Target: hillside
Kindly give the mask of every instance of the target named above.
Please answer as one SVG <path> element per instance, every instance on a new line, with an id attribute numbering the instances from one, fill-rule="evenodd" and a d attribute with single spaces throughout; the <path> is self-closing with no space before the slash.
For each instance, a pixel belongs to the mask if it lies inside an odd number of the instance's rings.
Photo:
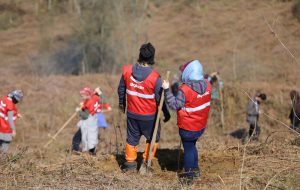
<path id="1" fill-rule="evenodd" d="M 12 143 L 9 155 L 1 158 L 0 189 L 265 189 L 299 189 L 300 156 L 299 135 L 286 128 L 289 124 L 288 116 L 290 109 L 289 91 L 293 89 L 299 90 L 300 47 L 297 43 L 300 39 L 300 23 L 293 16 L 291 10 L 293 1 L 265 0 L 240 1 L 234 0 L 198 1 L 194 0 L 150 1 L 140 20 L 133 21 L 134 14 L 125 12 L 120 23 L 116 21 L 116 29 L 107 37 L 110 47 L 121 48 L 113 51 L 118 63 L 110 70 L 100 73 L 89 73 L 82 75 L 54 74 L 44 74 L 39 67 L 47 67 L 53 55 L 66 50 L 69 46 L 69 40 L 74 38 L 74 31 L 79 32 L 82 26 L 75 13 L 60 11 L 47 14 L 42 11 L 37 14 L 35 4 L 31 1 L 16 1 L 0 0 L 0 59 L 0 94 L 4 95 L 12 89 L 21 88 L 25 93 L 25 98 L 19 108 L 24 117 L 17 122 L 17 137 Z M 200 161 L 203 176 L 191 186 L 182 186 L 178 181 L 177 174 L 182 168 L 182 149 L 178 149 L 180 141 L 176 124 L 176 113 L 172 113 L 171 121 L 163 125 L 160 146 L 154 165 L 155 172 L 149 176 L 122 173 L 118 166 L 124 158 L 115 151 L 123 148 L 126 134 L 125 116 L 118 111 L 117 87 L 120 75 L 120 66 L 136 59 L 139 45 L 146 41 L 150 41 L 156 46 L 157 58 L 156 69 L 163 74 L 168 70 L 175 74 L 181 64 L 193 59 L 199 59 L 207 72 L 219 71 L 224 81 L 225 126 L 222 130 L 218 125 L 219 119 L 215 116 L 211 117 L 205 134 L 198 142 Z M 69 151 L 73 134 L 75 133 L 77 117 L 46 150 L 42 147 L 50 138 L 73 113 L 80 99 L 78 92 L 84 86 L 101 86 L 114 110 L 106 115 L 110 125 L 102 137 L 97 157 L 86 155 L 72 155 Z M 242 145 L 240 136 L 233 134 L 242 132 L 248 128 L 245 118 L 245 107 L 249 99 L 246 93 L 253 95 L 258 89 L 267 93 L 269 99 L 262 108 L 265 114 L 260 118 L 262 133 L 259 141 L 252 141 L 247 145 Z M 295 57 L 294 60 L 271 32 L 268 23 L 279 38 Z M 119 125 L 122 136 L 114 131 Z M 6 24 L 6 18 L 11 18 L 10 24 Z M 143 142 L 138 150 L 143 152 Z M 137 30 L 132 26 L 140 26 Z"/>

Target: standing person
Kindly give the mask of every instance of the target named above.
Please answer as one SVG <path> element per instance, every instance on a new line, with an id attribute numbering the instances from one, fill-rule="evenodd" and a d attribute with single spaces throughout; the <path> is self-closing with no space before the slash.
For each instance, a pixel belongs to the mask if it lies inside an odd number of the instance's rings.
<path id="1" fill-rule="evenodd" d="M 213 72 L 213 74 L 212 72 L 208 78 L 211 84 L 212 88 L 212 97 L 211 95 L 212 102 L 218 103 L 219 104 L 221 100 L 220 93 L 221 90 L 223 90 L 223 85 L 224 85 L 218 72 Z"/>
<path id="2" fill-rule="evenodd" d="M 155 64 L 154 60 L 155 54 L 155 49 L 151 43 L 146 43 L 141 46 L 138 61 L 136 64 L 124 66 L 118 89 L 119 101 L 119 108 L 125 112 L 126 104 L 126 98 L 127 100 L 127 142 L 125 150 L 125 157 L 126 161 L 123 166 L 123 171 L 133 170 L 137 170 L 137 162 L 136 162 L 138 146 L 141 135 L 144 135 L 146 139 L 146 145 L 143 157 L 144 163 L 147 159 L 147 156 L 149 152 L 150 144 L 154 128 L 157 111 L 162 90 L 162 83 L 160 75 L 150 67 Z M 153 152 L 151 156 L 153 158 L 157 150 L 160 137 L 160 125 L 159 127 Z M 165 105 L 163 111 L 165 118 L 165 122 L 170 119 L 170 115 Z"/>
<path id="3" fill-rule="evenodd" d="M 89 93 L 92 93 L 94 98 L 94 106 L 96 110 L 97 122 L 97 126 L 104 129 L 108 127 L 105 117 L 103 114 L 104 112 L 111 111 L 111 107 L 110 107 L 109 103 L 106 102 L 103 96 L 103 94 L 100 88 L 98 86 L 93 93 L 91 89 L 87 90 L 92 92 Z M 74 135 L 72 141 L 72 151 L 77 152 L 81 151 L 80 150 L 80 146 L 82 138 L 82 135 L 80 127 L 77 132 Z M 79 114 L 81 120 L 86 120 L 88 117 L 89 112 L 85 111 L 81 111 Z M 81 103 L 81 106 L 83 106 L 83 103 Z M 99 131 L 98 134 L 100 133 Z"/>
<path id="4" fill-rule="evenodd" d="M 205 80 L 203 76 L 203 69 L 201 64 L 198 60 L 194 60 L 182 66 L 182 80 L 183 84 L 179 88 L 179 90 L 176 97 L 170 92 L 169 87 L 169 82 L 164 80 L 163 85 L 164 90 L 165 88 L 165 94 L 167 105 L 172 109 L 177 110 L 177 122 L 179 129 L 179 133 L 184 149 L 184 167 L 185 173 L 183 176 L 188 182 L 192 182 L 193 179 L 200 176 L 200 170 L 198 162 L 198 152 L 196 147 L 196 143 L 199 137 L 201 137 L 205 130 L 209 114 L 211 97 L 211 86 L 208 80 Z"/>
<path id="5" fill-rule="evenodd" d="M 298 92 L 294 90 L 293 89 L 290 93 L 290 97 L 292 102 L 292 106 L 291 111 L 289 117 L 289 118 L 291 122 L 291 128 L 295 129 L 299 129 L 300 123 L 300 97 Z"/>
<path id="6" fill-rule="evenodd" d="M 266 94 L 262 93 L 257 93 L 253 99 L 254 100 L 249 100 L 249 102 L 247 108 L 247 121 L 249 124 L 249 130 L 248 134 L 244 140 L 246 143 L 253 134 L 254 139 L 258 139 L 258 138 L 260 134 L 260 128 L 258 124 L 259 116 L 260 112 L 261 113 L 260 109 L 260 105 L 264 100 L 265 102 L 267 98 Z"/>
<path id="7" fill-rule="evenodd" d="M 97 120 L 96 113 L 99 108 L 99 96 L 90 88 L 86 87 L 80 90 L 80 94 L 83 100 L 82 105 L 81 103 L 81 108 L 76 108 L 77 111 L 79 111 L 79 115 L 81 119 L 78 123 L 77 125 L 81 132 L 81 141 L 83 145 L 82 151 L 88 151 L 92 155 L 96 155 L 96 147 L 98 143 L 98 133 Z"/>
<path id="8" fill-rule="evenodd" d="M 18 117 L 22 117 L 18 114 L 18 111 L 16 105 L 17 104 L 22 100 L 23 96 L 23 92 L 20 90 L 15 90 L 11 92 L 7 95 L 8 96 L 3 97 L 0 102 L 0 151 L 3 153 L 7 153 L 10 144 L 12 140 L 16 135 L 16 130 L 15 123 L 16 125 L 16 120 Z"/>

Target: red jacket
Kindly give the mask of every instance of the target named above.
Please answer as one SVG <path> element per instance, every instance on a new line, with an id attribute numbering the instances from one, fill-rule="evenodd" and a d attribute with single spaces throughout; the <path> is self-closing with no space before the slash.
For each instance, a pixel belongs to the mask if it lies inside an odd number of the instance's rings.
<path id="1" fill-rule="evenodd" d="M 140 82 L 134 79 L 132 75 L 132 65 L 128 65 L 123 67 L 123 78 L 125 82 L 126 87 L 127 101 L 128 106 L 127 107 L 128 111 L 135 114 L 144 115 L 150 115 L 155 114 L 157 110 L 157 106 L 155 98 L 155 85 L 159 75 L 156 71 L 153 70 L 145 80 Z"/>
<path id="2" fill-rule="evenodd" d="M 12 133 L 12 129 L 10 127 L 8 120 L 8 113 L 9 111 L 13 111 L 14 112 L 13 117 L 13 119 L 16 125 L 17 113 L 17 108 L 13 102 L 6 96 L 2 98 L 0 102 L 0 132 L 3 133 Z"/>
<path id="3" fill-rule="evenodd" d="M 86 100 L 83 101 L 83 106 L 82 108 L 83 110 L 86 109 L 89 111 L 89 114 L 93 115 L 100 110 L 101 103 L 100 105 L 99 101 L 100 103 L 100 97 L 98 95 L 94 94 L 90 99 Z"/>
<path id="4" fill-rule="evenodd" d="M 193 90 L 188 86 L 184 84 L 180 87 L 180 91 L 181 89 L 184 94 L 185 98 L 185 103 L 184 107 L 177 111 L 177 121 L 179 128 L 190 131 L 198 131 L 206 127 L 207 122 L 210 108 L 211 94 L 211 86 L 209 82 L 205 93 L 202 95 L 199 94 Z"/>

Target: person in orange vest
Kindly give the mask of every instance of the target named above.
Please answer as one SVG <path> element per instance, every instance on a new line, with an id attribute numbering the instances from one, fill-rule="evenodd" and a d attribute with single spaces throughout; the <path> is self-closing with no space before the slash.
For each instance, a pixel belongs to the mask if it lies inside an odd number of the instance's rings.
<path id="1" fill-rule="evenodd" d="M 146 43 L 141 46 L 138 61 L 136 64 L 124 66 L 118 89 L 119 101 L 119 108 L 125 112 L 126 104 L 126 98 L 127 100 L 127 143 L 125 149 L 125 157 L 126 161 L 122 167 L 123 171 L 136 170 L 137 168 L 137 153 L 139 141 L 142 135 L 146 137 L 146 145 L 143 157 L 143 162 L 145 163 L 148 154 L 156 117 L 158 107 L 162 90 L 162 81 L 160 76 L 151 66 L 155 64 L 154 60 L 155 54 L 155 49 L 151 43 Z M 157 150 L 160 137 L 160 125 L 158 131 L 156 138 L 156 143 L 151 158 L 153 158 Z M 164 106 L 163 111 L 165 119 L 164 120 L 166 123 L 170 118 L 170 114 L 166 106 Z"/>
<path id="2" fill-rule="evenodd" d="M 7 95 L 8 96 L 3 97 L 0 102 L 0 151 L 3 153 L 7 153 L 10 144 L 12 140 L 16 135 L 16 126 L 15 128 L 16 123 L 16 119 L 21 116 L 18 112 L 16 104 L 17 104 L 22 100 L 23 96 L 23 92 L 20 90 L 15 90 L 11 92 Z"/>
<path id="3" fill-rule="evenodd" d="M 181 68 L 182 74 L 181 78 L 183 83 L 180 87 L 176 97 L 170 92 L 169 87 L 169 82 L 164 80 L 163 85 L 164 90 L 165 88 L 165 97 L 168 107 L 177 111 L 177 122 L 179 129 L 179 133 L 184 149 L 184 167 L 185 173 L 181 176 L 188 182 L 192 182 L 194 178 L 199 177 L 200 175 L 200 170 L 198 162 L 198 152 L 196 147 L 196 143 L 199 137 L 201 137 L 205 130 L 209 114 L 212 88 L 209 81 L 204 79 L 203 74 L 203 69 L 201 64 L 198 60 L 194 60 L 184 64 Z"/>

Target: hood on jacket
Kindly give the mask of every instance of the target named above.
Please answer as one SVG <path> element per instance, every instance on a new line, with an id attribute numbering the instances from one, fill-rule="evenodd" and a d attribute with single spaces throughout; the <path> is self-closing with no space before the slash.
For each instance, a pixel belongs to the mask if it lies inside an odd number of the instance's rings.
<path id="1" fill-rule="evenodd" d="M 152 68 L 150 67 L 144 67 L 138 64 L 134 64 L 132 68 L 132 76 L 138 81 L 144 81 L 149 75 L 152 71 Z"/>
<path id="2" fill-rule="evenodd" d="M 182 82 L 195 81 L 203 80 L 204 79 L 203 72 L 203 68 L 201 64 L 198 60 L 195 60 L 191 62 L 184 68 L 182 75 Z"/>

